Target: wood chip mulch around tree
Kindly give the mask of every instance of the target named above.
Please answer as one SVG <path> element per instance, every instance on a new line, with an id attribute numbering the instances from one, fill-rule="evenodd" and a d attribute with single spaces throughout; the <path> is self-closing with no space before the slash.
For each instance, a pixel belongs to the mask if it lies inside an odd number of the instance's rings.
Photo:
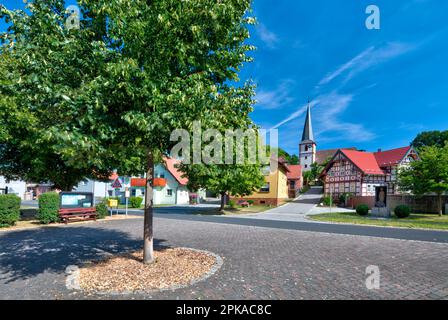
<path id="1" fill-rule="evenodd" d="M 91 263 L 80 269 L 79 282 L 81 289 L 88 292 L 103 293 L 121 293 L 144 292 L 178 287 L 187 285 L 203 277 L 209 273 L 215 265 L 216 261 L 216 257 L 206 252 L 183 248 L 169 248 L 155 251 L 155 261 L 149 265 L 142 264 L 143 255 L 143 251 L 136 252 L 119 256 L 115 256 L 107 259 Z"/>

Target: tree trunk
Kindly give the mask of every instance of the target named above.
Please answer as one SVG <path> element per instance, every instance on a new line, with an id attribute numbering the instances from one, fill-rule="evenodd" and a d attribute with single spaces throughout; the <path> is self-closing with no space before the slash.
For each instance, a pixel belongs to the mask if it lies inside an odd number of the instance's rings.
<path id="1" fill-rule="evenodd" d="M 143 264 L 150 264 L 154 261 L 153 243 L 153 188 L 152 184 L 154 175 L 154 162 L 153 155 L 151 151 L 149 151 L 147 157 L 146 187 L 145 188 L 145 198 L 144 221 L 144 251 Z"/>
<path id="2" fill-rule="evenodd" d="M 438 200 L 439 216 L 442 217 L 443 215 L 443 210 L 442 197 L 442 193 L 438 193 Z"/>
<path id="3" fill-rule="evenodd" d="M 219 211 L 223 211 L 225 206 L 226 194 L 224 191 L 222 194 L 221 192 L 221 202 Z"/>

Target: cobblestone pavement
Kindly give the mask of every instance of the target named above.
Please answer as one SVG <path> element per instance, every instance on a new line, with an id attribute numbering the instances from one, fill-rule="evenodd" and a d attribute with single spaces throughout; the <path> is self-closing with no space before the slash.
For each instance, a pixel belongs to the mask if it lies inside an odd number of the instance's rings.
<path id="1" fill-rule="evenodd" d="M 448 274 L 445 269 L 448 258 L 448 244 L 333 234 L 305 231 L 278 229 L 160 218 L 155 218 L 155 235 L 157 244 L 167 246 L 182 246 L 212 251 L 225 259 L 222 268 L 210 278 L 187 288 L 144 295 L 120 296 L 86 296 L 79 292 L 65 289 L 65 276 L 64 271 L 67 266 L 98 258 L 105 253 L 115 253 L 138 249 L 141 245 L 142 219 L 123 220 L 8 232 L 0 232 L 0 299 L 83 299 L 104 298 L 127 299 L 206 299 L 448 299 Z M 370 264 L 380 267 L 380 290 L 368 290 L 365 285 L 366 269 Z"/>

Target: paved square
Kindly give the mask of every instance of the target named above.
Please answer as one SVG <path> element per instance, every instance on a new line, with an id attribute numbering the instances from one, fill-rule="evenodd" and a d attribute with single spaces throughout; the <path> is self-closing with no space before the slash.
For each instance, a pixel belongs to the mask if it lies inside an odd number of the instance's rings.
<path id="1" fill-rule="evenodd" d="M 111 297 L 119 299 L 280 299 L 448 299 L 448 274 L 445 269 L 448 258 L 448 244 L 302 231 L 265 228 L 217 223 L 155 218 L 155 235 L 157 244 L 165 246 L 182 246 L 212 251 L 224 259 L 223 267 L 213 276 L 205 281 L 184 289 L 159 292 L 147 295 L 119 296 Z M 80 292 L 70 291 L 65 288 L 65 267 L 98 258 L 106 253 L 116 253 L 135 249 L 141 247 L 142 219 L 125 220 L 7 232 L 0 232 L 0 299 L 65 299 L 110 298 L 103 296 L 85 296 Z M 370 265 L 379 266 L 381 286 L 379 290 L 368 290 L 365 285 L 366 269 Z"/>

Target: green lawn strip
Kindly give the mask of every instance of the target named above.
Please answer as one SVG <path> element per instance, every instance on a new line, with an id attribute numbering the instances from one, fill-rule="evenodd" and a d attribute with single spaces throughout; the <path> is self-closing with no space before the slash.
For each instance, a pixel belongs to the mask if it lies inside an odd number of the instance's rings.
<path id="1" fill-rule="evenodd" d="M 272 209 L 272 207 L 266 206 L 252 205 L 254 206 L 246 207 L 238 207 L 233 209 L 228 206 L 221 212 L 216 208 L 205 210 L 199 210 L 196 212 L 190 212 L 200 215 L 230 215 L 249 214 L 253 214 L 258 213 Z"/>
<path id="2" fill-rule="evenodd" d="M 326 213 L 308 216 L 309 220 L 340 223 L 359 224 L 365 225 L 382 226 L 425 229 L 448 230 L 448 214 L 441 217 L 435 214 L 412 214 L 407 218 L 399 219 L 394 216 L 388 219 L 382 219 L 371 217 L 363 217 L 351 212 L 347 213 L 333 212 L 335 213 Z"/>

